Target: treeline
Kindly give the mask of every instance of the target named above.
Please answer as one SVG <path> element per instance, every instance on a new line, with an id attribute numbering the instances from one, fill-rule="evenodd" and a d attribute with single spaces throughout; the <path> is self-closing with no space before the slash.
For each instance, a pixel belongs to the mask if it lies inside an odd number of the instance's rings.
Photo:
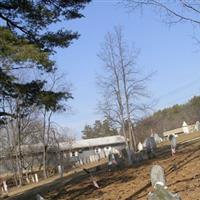
<path id="1" fill-rule="evenodd" d="M 87 139 L 94 138 L 110 136 L 117 135 L 118 133 L 117 129 L 113 127 L 111 123 L 106 119 L 102 121 L 98 120 L 96 120 L 93 125 L 85 125 L 84 130 L 82 132 L 83 135 L 82 136 L 83 139 Z"/>
<path id="2" fill-rule="evenodd" d="M 192 124 L 196 122 L 196 121 L 200 121 L 200 96 L 195 96 L 191 99 L 187 102 L 187 103 L 179 105 L 177 104 L 171 107 L 160 110 L 156 112 L 152 115 L 148 117 L 144 118 L 138 122 L 136 128 L 137 138 L 139 141 L 144 139 L 145 137 L 150 135 L 152 131 L 153 132 L 156 133 L 161 134 L 165 131 L 181 127 L 184 120 L 188 124 Z"/>

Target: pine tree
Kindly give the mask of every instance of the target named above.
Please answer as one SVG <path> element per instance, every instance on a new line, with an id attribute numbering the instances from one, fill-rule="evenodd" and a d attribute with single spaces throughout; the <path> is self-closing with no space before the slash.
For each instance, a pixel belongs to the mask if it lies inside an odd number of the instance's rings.
<path id="1" fill-rule="evenodd" d="M 62 101 L 66 101 L 73 96 L 69 91 L 65 91 L 45 90 L 46 80 L 34 79 L 24 82 L 19 79 L 16 72 L 22 69 L 31 70 L 40 70 L 41 73 L 54 73 L 56 69 L 55 65 L 55 61 L 51 59 L 57 47 L 66 48 L 71 44 L 73 40 L 78 39 L 79 35 L 78 33 L 66 29 L 62 27 L 58 29 L 54 27 L 60 27 L 62 22 L 83 17 L 83 16 L 80 12 L 90 0 L 27 0 L 2 0 L 0 3 L 0 124 L 6 123 L 9 120 L 15 120 L 19 122 L 16 137 L 16 141 L 14 145 L 16 157 L 18 180 L 20 186 L 22 183 L 22 165 L 20 147 L 22 130 L 21 132 L 20 122 L 26 115 L 26 111 L 31 106 L 35 106 L 44 111 L 51 113 L 62 110 L 65 110 L 65 105 Z M 16 109 L 12 112 L 7 108 L 6 101 L 10 100 L 17 103 Z M 46 143 L 44 143 L 44 154 L 46 154 Z M 43 166 L 46 163 L 46 159 L 44 159 Z M 46 127 L 44 126 L 44 132 Z"/>
<path id="2" fill-rule="evenodd" d="M 0 2 L 0 23 L 1 21 L 0 30 L 0 104 L 1 102 L 0 118 L 3 119 L 7 116 L 12 116 L 12 114 L 6 112 L 4 105 L 4 99 L 8 97 L 13 98 L 18 98 L 23 96 L 23 104 L 27 106 L 31 104 L 46 104 L 46 108 L 55 110 L 59 108 L 58 103 L 63 97 L 66 100 L 72 97 L 70 93 L 48 91 L 44 91 L 45 80 L 33 80 L 32 82 L 20 83 L 12 72 L 21 69 L 39 69 L 48 72 L 54 72 L 55 68 L 55 62 L 49 57 L 55 53 L 55 47 L 67 48 L 74 39 L 78 39 L 79 34 L 63 28 L 50 30 L 50 26 L 55 25 L 60 25 L 61 20 L 62 21 L 70 20 L 83 17 L 83 16 L 80 12 L 90 0 L 67 1 L 63 0 L 46 1 L 42 0 L 37 1 L 23 0 L 4 0 Z"/>
<path id="3" fill-rule="evenodd" d="M 118 132 L 116 128 L 112 127 L 112 124 L 106 119 L 101 122 L 100 120 L 96 120 L 93 126 L 87 125 L 85 126 L 83 132 L 82 130 L 83 135 L 82 138 L 85 139 L 95 138 L 102 137 L 117 135 L 118 135 Z"/>

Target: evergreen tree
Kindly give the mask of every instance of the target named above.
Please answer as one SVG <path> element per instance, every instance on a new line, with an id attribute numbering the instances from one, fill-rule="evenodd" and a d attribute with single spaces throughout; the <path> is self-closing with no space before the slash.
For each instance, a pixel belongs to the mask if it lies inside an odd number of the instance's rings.
<path id="1" fill-rule="evenodd" d="M 56 24 L 60 25 L 60 21 L 70 20 L 83 17 L 83 16 L 79 11 L 84 8 L 86 4 L 90 2 L 90 0 L 41 0 L 2 0 L 0 3 L 0 18 L 4 27 L 10 30 L 15 33 L 18 39 L 21 38 L 26 39 L 30 43 L 35 45 L 43 51 L 52 53 L 55 47 L 68 47 L 73 39 L 77 39 L 79 35 L 77 32 L 73 32 L 62 27 L 57 29 L 50 30 L 50 26 Z"/>
<path id="2" fill-rule="evenodd" d="M 23 171 L 20 146 L 21 148 L 21 141 L 22 129 L 20 126 L 20 122 L 27 114 L 28 108 L 31 106 L 35 106 L 49 114 L 48 121 L 48 126 L 46 126 L 46 118 L 44 118 L 44 132 L 48 132 L 49 128 L 51 114 L 56 111 L 65 110 L 65 105 L 63 102 L 73 97 L 69 91 L 56 91 L 51 89 L 45 90 L 46 86 L 47 80 L 36 79 L 21 81 L 17 75 L 17 71 L 25 69 L 31 71 L 39 69 L 41 73 L 54 73 L 56 69 L 55 64 L 51 57 L 55 52 L 56 47 L 67 48 L 74 39 L 78 39 L 79 34 L 70 30 L 67 30 L 61 26 L 61 22 L 83 17 L 83 16 L 80 12 L 90 0 L 36 0 L 2 0 L 0 3 L 0 123 L 6 123 L 9 119 L 19 121 L 16 136 L 16 141 L 14 145 L 16 157 L 18 180 L 20 186 L 22 183 L 22 173 Z M 6 103 L 9 101 L 17 102 L 16 110 L 10 111 Z M 44 155 L 46 155 L 47 150 L 46 145 L 49 145 L 44 142 Z M 45 172 L 46 157 L 44 157 L 43 167 Z M 62 28 L 57 29 L 54 27 L 60 27 Z"/>
<path id="3" fill-rule="evenodd" d="M 106 119 L 101 122 L 100 120 L 96 120 L 93 126 L 87 125 L 85 126 L 83 132 L 82 130 L 83 135 L 82 138 L 85 139 L 95 138 L 102 137 L 117 135 L 118 135 L 118 132 L 116 128 L 112 127 L 112 124 Z"/>
<path id="4" fill-rule="evenodd" d="M 89 125 L 85 125 L 84 130 L 82 132 L 82 138 L 85 139 L 94 138 L 93 128 Z"/>
<path id="5" fill-rule="evenodd" d="M 0 23 L 1 21 L 0 30 L 0 98 L 1 108 L 0 113 L 1 123 L 6 116 L 12 116 L 12 114 L 6 112 L 4 102 L 5 98 L 16 98 L 23 97 L 23 104 L 27 106 L 35 103 L 39 105 L 46 104 L 46 108 L 55 110 L 58 109 L 58 101 L 64 98 L 65 100 L 71 97 L 71 93 L 47 91 L 44 90 L 45 81 L 39 80 L 35 80 L 25 83 L 20 83 L 15 75 L 16 70 L 21 69 L 34 69 L 36 68 L 48 72 L 54 72 L 55 68 L 55 62 L 49 57 L 55 53 L 55 47 L 65 48 L 69 46 L 73 39 L 78 39 L 79 34 L 63 28 L 51 30 L 50 26 L 57 24 L 59 27 L 61 21 L 70 20 L 83 17 L 83 16 L 80 12 L 90 0 L 80 0 L 76 1 L 72 0 L 68 1 L 62 0 L 47 1 L 41 0 L 37 1 L 23 0 L 4 0 L 0 2 Z"/>

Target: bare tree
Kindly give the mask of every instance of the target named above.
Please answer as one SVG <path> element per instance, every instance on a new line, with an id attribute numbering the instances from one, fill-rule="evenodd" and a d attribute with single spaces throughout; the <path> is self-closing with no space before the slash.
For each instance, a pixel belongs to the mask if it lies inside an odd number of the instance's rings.
<path id="1" fill-rule="evenodd" d="M 23 170 L 27 170 L 33 164 L 31 158 L 27 158 L 23 155 L 24 151 L 23 150 L 27 151 L 32 144 L 42 143 L 43 151 L 43 162 L 45 177 L 47 177 L 46 170 L 46 165 L 48 145 L 52 142 L 53 135 L 51 129 L 51 119 L 54 112 L 69 109 L 69 105 L 65 105 L 65 102 L 54 103 L 50 92 L 50 97 L 47 99 L 44 97 L 47 102 L 51 106 L 48 108 L 44 105 L 39 106 L 34 104 L 30 106 L 26 106 L 26 102 L 24 101 L 23 97 L 19 96 L 16 98 L 9 97 L 5 97 L 1 103 L 2 110 L 7 113 L 11 113 L 12 116 L 9 116 L 4 120 L 5 122 L 4 126 L 1 126 L 1 134 L 3 134 L 4 139 L 2 142 L 2 148 L 7 150 L 7 156 L 11 157 L 12 163 L 12 170 L 16 176 L 16 185 L 22 185 Z M 48 84 L 47 88 L 56 91 L 69 91 L 69 86 L 62 82 L 62 86 L 58 80 L 62 79 L 63 76 L 58 76 L 54 74 L 45 78 Z M 25 71 L 22 70 L 21 73 L 17 73 L 18 82 L 26 82 L 29 77 L 32 80 L 33 76 L 28 77 Z M 63 101 L 66 99 L 62 98 L 61 101 Z"/>
<path id="2" fill-rule="evenodd" d="M 133 125 L 137 118 L 138 113 L 144 108 L 143 104 L 138 104 L 142 97 L 147 97 L 146 90 L 146 82 L 150 76 L 148 76 L 141 78 L 140 71 L 136 63 L 139 51 L 134 48 L 130 49 L 124 40 L 122 33 L 122 29 L 119 27 L 115 28 L 113 33 L 107 33 L 104 44 L 99 55 L 100 59 L 104 62 L 105 75 L 99 77 L 98 82 L 99 87 L 103 93 L 103 101 L 99 105 L 99 110 L 110 120 L 121 129 L 124 136 L 125 136 L 127 145 L 128 145 L 128 139 L 130 142 L 129 148 L 134 151 L 136 150 L 136 139 L 135 134 L 133 129 Z M 126 130 L 126 124 L 128 124 L 128 130 Z"/>
<path id="3" fill-rule="evenodd" d="M 22 101 L 21 103 L 19 98 L 14 99 L 10 98 L 5 98 L 4 100 L 5 110 L 12 114 L 15 118 L 9 118 L 5 119 L 5 123 L 3 127 L 1 128 L 1 132 L 4 136 L 5 140 L 4 141 L 3 147 L 6 151 L 6 156 L 10 159 L 11 163 L 12 166 L 8 166 L 10 169 L 11 167 L 13 172 L 16 176 L 16 184 L 20 186 L 22 185 L 23 168 L 24 169 L 26 169 L 26 162 L 24 159 L 22 150 L 21 146 L 29 143 L 27 143 L 29 139 L 30 137 L 31 139 L 31 134 L 33 130 L 31 127 L 33 122 L 34 121 L 33 116 L 35 110 L 34 106 L 26 107 L 22 107 Z"/>
<path id="4" fill-rule="evenodd" d="M 52 146 L 54 147 L 58 162 L 57 164 L 61 166 L 61 170 L 62 168 L 63 170 L 67 160 L 65 152 L 64 154 L 63 151 L 63 147 L 62 143 L 64 142 L 65 143 L 65 147 L 69 147 L 67 148 L 71 149 L 73 142 L 74 144 L 75 138 L 73 135 L 70 135 L 67 127 L 64 127 L 58 126 L 58 124 L 54 122 L 51 124 L 54 124 L 51 129 L 52 137 Z M 64 174 L 60 174 L 62 178 L 62 176 Z M 67 164 L 69 164 L 68 162 Z"/>
<path id="5" fill-rule="evenodd" d="M 65 111 L 69 112 L 71 108 L 70 107 L 69 105 L 64 102 L 64 99 L 60 99 L 62 100 L 58 102 L 54 105 L 49 107 L 45 106 L 42 106 L 40 109 L 41 116 L 42 120 L 42 124 L 40 134 L 40 142 L 42 143 L 43 149 L 43 172 L 44 178 L 47 178 L 48 177 L 47 170 L 47 154 L 48 148 L 50 144 L 51 140 L 51 138 L 53 138 L 52 134 L 56 133 L 54 131 L 52 132 L 53 129 L 51 125 L 52 125 L 52 117 L 55 112 Z M 56 92 L 59 91 L 65 92 L 70 94 L 70 86 L 68 83 L 64 82 L 63 81 L 64 76 L 63 75 L 59 75 L 54 73 L 51 77 L 48 77 L 49 81 L 46 89 L 52 91 Z M 50 100 L 51 101 L 51 99 L 47 100 L 49 101 Z M 50 103 L 51 106 L 51 102 Z"/>
<path id="6" fill-rule="evenodd" d="M 142 9 L 146 7 L 150 7 L 156 11 L 159 15 L 163 16 L 165 21 L 170 24 L 182 22 L 189 22 L 196 25 L 200 26 L 200 5 L 199 1 L 195 0 L 175 0 L 171 1 L 155 0 L 126 0 L 121 2 L 128 8 L 131 9 Z"/>

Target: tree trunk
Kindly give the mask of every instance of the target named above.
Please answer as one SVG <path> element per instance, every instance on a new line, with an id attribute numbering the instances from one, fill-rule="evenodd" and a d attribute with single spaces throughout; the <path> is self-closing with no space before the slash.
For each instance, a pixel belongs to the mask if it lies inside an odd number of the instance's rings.
<path id="1" fill-rule="evenodd" d="M 21 135 L 20 131 L 21 131 L 20 125 L 19 123 L 21 122 L 18 122 L 18 137 L 17 152 L 17 156 L 18 170 L 19 185 L 20 186 L 22 186 L 22 178 L 23 174 L 22 167 L 22 161 L 21 146 L 21 142 L 20 133 Z"/>
<path id="2" fill-rule="evenodd" d="M 22 176 L 21 169 L 19 168 L 21 168 L 19 156 L 17 151 L 16 153 L 16 157 L 15 155 L 16 160 L 17 172 L 18 182 L 18 186 L 21 186 L 22 184 Z"/>
<path id="3" fill-rule="evenodd" d="M 133 128 L 131 121 L 128 122 L 129 135 L 131 143 L 131 147 L 134 152 L 137 151 L 137 143 Z"/>
<path id="4" fill-rule="evenodd" d="M 122 131 L 125 139 L 126 149 L 127 154 L 128 158 L 128 161 L 130 165 L 132 164 L 132 160 L 131 155 L 130 145 L 128 140 L 127 137 L 124 123 L 122 123 Z"/>
<path id="5" fill-rule="evenodd" d="M 46 180 L 47 176 L 47 168 L 46 164 L 47 158 L 47 149 L 45 145 L 44 144 L 43 153 L 43 175 Z"/>

